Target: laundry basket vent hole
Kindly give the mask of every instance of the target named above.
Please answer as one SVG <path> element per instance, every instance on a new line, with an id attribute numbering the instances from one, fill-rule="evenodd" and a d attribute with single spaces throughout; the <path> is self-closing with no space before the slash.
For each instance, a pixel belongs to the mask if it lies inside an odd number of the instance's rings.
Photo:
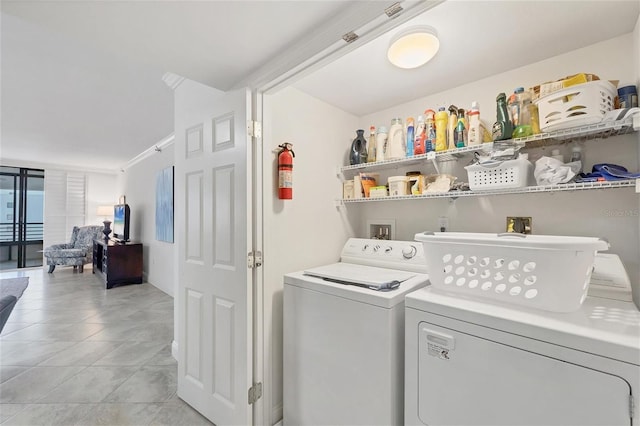
<path id="1" fill-rule="evenodd" d="M 518 260 L 514 260 L 508 263 L 508 269 L 513 271 L 518 269 L 520 265 L 520 263 Z"/>
<path id="2" fill-rule="evenodd" d="M 479 281 L 476 279 L 474 279 L 469 282 L 468 286 L 470 289 L 474 289 L 479 285 Z"/>
<path id="3" fill-rule="evenodd" d="M 535 289 L 530 289 L 525 292 L 525 298 L 528 299 L 532 299 L 536 297 L 538 293 L 539 292 Z"/>
<path id="4" fill-rule="evenodd" d="M 449 284 L 450 284 L 454 281 L 454 277 L 450 276 L 447 276 L 444 281 L 444 283 L 448 285 Z"/>
<path id="5" fill-rule="evenodd" d="M 528 286 L 535 284 L 537 280 L 537 276 L 536 275 L 532 275 L 527 277 L 526 277 L 524 281 L 524 284 Z"/>
<path id="6" fill-rule="evenodd" d="M 492 286 L 492 282 L 486 281 L 488 282 L 483 283 L 481 287 L 483 291 L 488 291 Z"/>
<path id="7" fill-rule="evenodd" d="M 477 257 L 475 256 L 470 256 L 467 261 L 467 264 L 471 266 L 472 265 L 474 265 L 477 261 Z"/>
<path id="8" fill-rule="evenodd" d="M 455 257 L 454 262 L 455 264 L 459 264 L 463 262 L 464 261 L 464 257 L 463 255 L 459 255 Z"/>
<path id="9" fill-rule="evenodd" d="M 514 284 L 519 282 L 521 278 L 521 276 L 519 273 L 515 273 L 511 275 L 510 274 L 509 280 L 508 278 L 509 283 Z"/>
<path id="10" fill-rule="evenodd" d="M 506 289 L 506 284 L 500 284 L 496 286 L 495 291 L 495 292 L 499 294 L 504 292 Z"/>
<path id="11" fill-rule="evenodd" d="M 444 263 L 448 263 L 452 258 L 452 255 L 450 254 L 445 254 L 442 259 Z"/>
<path id="12" fill-rule="evenodd" d="M 523 271 L 526 272 L 530 272 L 534 271 L 536 267 L 536 263 L 534 262 L 527 262 L 523 267 Z"/>
<path id="13" fill-rule="evenodd" d="M 463 277 L 459 278 L 456 282 L 456 285 L 460 287 L 462 286 L 466 283 L 466 279 Z"/>
<path id="14" fill-rule="evenodd" d="M 455 273 L 457 275 L 461 275 L 465 272 L 465 268 L 464 266 L 460 266 L 456 268 Z"/>
<path id="15" fill-rule="evenodd" d="M 517 296 L 521 293 L 522 289 L 522 288 L 518 286 L 514 286 L 509 290 L 509 294 L 513 296 Z"/>

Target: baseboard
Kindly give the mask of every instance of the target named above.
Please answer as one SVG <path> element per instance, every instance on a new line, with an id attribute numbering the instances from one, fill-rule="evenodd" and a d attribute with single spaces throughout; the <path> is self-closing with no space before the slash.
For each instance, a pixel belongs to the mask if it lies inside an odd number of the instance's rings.
<path id="1" fill-rule="evenodd" d="M 177 341 L 173 340 L 171 346 L 171 353 L 173 358 L 177 361 L 178 361 L 178 345 Z"/>

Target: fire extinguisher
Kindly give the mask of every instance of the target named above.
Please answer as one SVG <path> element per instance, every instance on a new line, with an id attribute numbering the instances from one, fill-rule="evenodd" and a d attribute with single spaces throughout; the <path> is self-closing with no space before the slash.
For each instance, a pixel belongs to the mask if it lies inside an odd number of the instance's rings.
<path id="1" fill-rule="evenodd" d="M 292 177 L 294 152 L 292 150 L 292 144 L 288 143 L 279 144 L 280 151 L 278 153 L 278 191 L 279 199 L 292 199 L 293 187 Z"/>

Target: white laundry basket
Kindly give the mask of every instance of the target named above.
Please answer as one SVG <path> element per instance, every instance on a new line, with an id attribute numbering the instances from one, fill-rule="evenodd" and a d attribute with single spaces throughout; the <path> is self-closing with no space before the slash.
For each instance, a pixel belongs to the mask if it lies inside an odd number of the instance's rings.
<path id="1" fill-rule="evenodd" d="M 586 297 L 596 252 L 609 249 L 609 243 L 602 239 L 586 237 L 528 235 L 512 233 L 498 234 L 472 233 L 438 233 L 427 232 L 415 234 L 415 239 L 423 244 L 431 284 L 438 289 L 465 294 L 469 296 L 499 300 L 508 304 L 521 305 L 556 312 L 570 312 L 578 309 Z"/>

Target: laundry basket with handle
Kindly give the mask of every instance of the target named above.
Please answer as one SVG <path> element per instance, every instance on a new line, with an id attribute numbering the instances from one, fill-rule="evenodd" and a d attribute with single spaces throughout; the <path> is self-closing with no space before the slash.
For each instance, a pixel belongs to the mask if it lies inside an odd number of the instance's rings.
<path id="1" fill-rule="evenodd" d="M 596 252 L 609 249 L 609 243 L 604 239 L 589 237 L 530 235 L 511 233 L 500 234 L 478 233 L 443 233 L 423 232 L 415 235 L 415 239 L 423 244 L 430 281 L 435 288 L 449 292 L 462 293 L 470 297 L 498 300 L 505 303 L 524 306 L 557 312 L 570 312 L 578 309 L 586 297 Z"/>

